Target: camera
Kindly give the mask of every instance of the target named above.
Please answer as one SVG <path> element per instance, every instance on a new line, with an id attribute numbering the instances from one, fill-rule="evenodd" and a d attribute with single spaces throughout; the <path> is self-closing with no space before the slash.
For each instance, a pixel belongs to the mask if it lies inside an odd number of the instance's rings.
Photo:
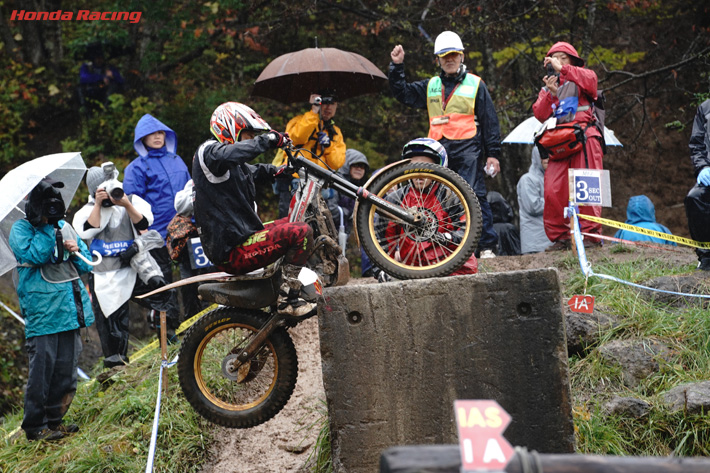
<path id="1" fill-rule="evenodd" d="M 559 76 L 559 74 L 554 68 L 551 63 L 549 63 L 544 67 L 546 68 L 546 72 L 548 76 Z"/>
<path id="2" fill-rule="evenodd" d="M 119 200 L 123 198 L 124 194 L 122 183 L 117 180 L 118 172 L 117 172 L 114 164 L 110 162 L 106 162 L 101 165 L 106 180 L 98 186 L 98 189 L 104 189 L 113 200 Z M 102 207 L 109 207 L 114 205 L 110 199 L 102 200 Z"/>
<path id="3" fill-rule="evenodd" d="M 41 211 L 41 215 L 47 218 L 49 224 L 56 224 L 64 217 L 66 210 L 65 205 L 60 192 L 54 186 L 48 186 L 42 194 Z"/>

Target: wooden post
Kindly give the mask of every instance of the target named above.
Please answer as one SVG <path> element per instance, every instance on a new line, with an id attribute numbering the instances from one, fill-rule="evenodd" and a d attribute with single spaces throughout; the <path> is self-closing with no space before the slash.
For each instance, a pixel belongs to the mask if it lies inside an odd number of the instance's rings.
<path id="1" fill-rule="evenodd" d="M 161 310 L 160 315 L 160 336 L 161 354 L 161 358 L 162 362 L 167 362 L 167 337 L 166 316 L 166 312 Z M 165 371 L 162 378 L 163 384 L 162 388 L 163 388 L 165 394 L 167 394 L 168 386 L 168 375 L 167 371 Z"/>

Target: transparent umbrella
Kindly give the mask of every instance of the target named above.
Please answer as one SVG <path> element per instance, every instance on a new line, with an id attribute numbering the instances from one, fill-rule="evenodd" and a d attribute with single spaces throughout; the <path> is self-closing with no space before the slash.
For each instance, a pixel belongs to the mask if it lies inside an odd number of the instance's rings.
<path id="1" fill-rule="evenodd" d="M 534 117 L 529 117 L 520 124 L 509 134 L 505 138 L 501 143 L 514 144 L 534 144 L 534 139 L 535 133 L 543 124 Z M 604 130 L 604 139 L 607 146 L 619 146 L 623 147 L 622 143 L 616 138 L 613 131 L 605 127 Z"/>
<path id="2" fill-rule="evenodd" d="M 32 190 L 43 178 L 48 177 L 64 183 L 64 187 L 59 189 L 66 207 L 68 208 L 86 171 L 86 167 L 79 152 L 71 152 L 48 155 L 27 162 L 8 172 L 0 181 L 0 237 L 0 275 L 14 268 L 17 264 L 8 243 L 9 233 L 14 222 L 25 217 L 25 204 L 27 196 Z"/>

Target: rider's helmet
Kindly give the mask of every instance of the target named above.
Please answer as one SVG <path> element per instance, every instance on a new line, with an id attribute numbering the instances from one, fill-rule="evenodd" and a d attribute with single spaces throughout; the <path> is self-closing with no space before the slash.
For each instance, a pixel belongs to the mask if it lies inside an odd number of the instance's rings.
<path id="1" fill-rule="evenodd" d="M 437 56 L 443 56 L 451 52 L 458 52 L 463 53 L 464 49 L 461 39 L 456 33 L 449 31 L 444 31 L 436 37 L 434 48 L 434 54 Z"/>
<path id="2" fill-rule="evenodd" d="M 434 163 L 446 167 L 448 166 L 448 157 L 445 148 L 436 140 L 429 138 L 417 138 L 404 145 L 402 152 L 402 159 L 406 159 L 418 156 L 426 156 L 434 160 Z"/>
<path id="3" fill-rule="evenodd" d="M 243 104 L 236 102 L 226 102 L 217 107 L 213 113 L 210 120 L 210 130 L 219 142 L 232 144 L 239 141 L 239 135 L 242 130 L 252 131 L 256 133 L 270 130 L 268 123 L 263 119 L 251 108 Z"/>

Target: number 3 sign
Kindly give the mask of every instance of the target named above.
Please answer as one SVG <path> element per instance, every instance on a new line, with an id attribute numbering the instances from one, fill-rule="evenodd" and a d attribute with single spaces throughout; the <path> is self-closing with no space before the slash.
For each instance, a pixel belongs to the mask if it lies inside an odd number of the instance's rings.
<path id="1" fill-rule="evenodd" d="M 598 206 L 611 207 L 611 198 L 609 174 L 609 170 L 581 169 L 569 169 L 569 200 L 577 205 Z"/>

